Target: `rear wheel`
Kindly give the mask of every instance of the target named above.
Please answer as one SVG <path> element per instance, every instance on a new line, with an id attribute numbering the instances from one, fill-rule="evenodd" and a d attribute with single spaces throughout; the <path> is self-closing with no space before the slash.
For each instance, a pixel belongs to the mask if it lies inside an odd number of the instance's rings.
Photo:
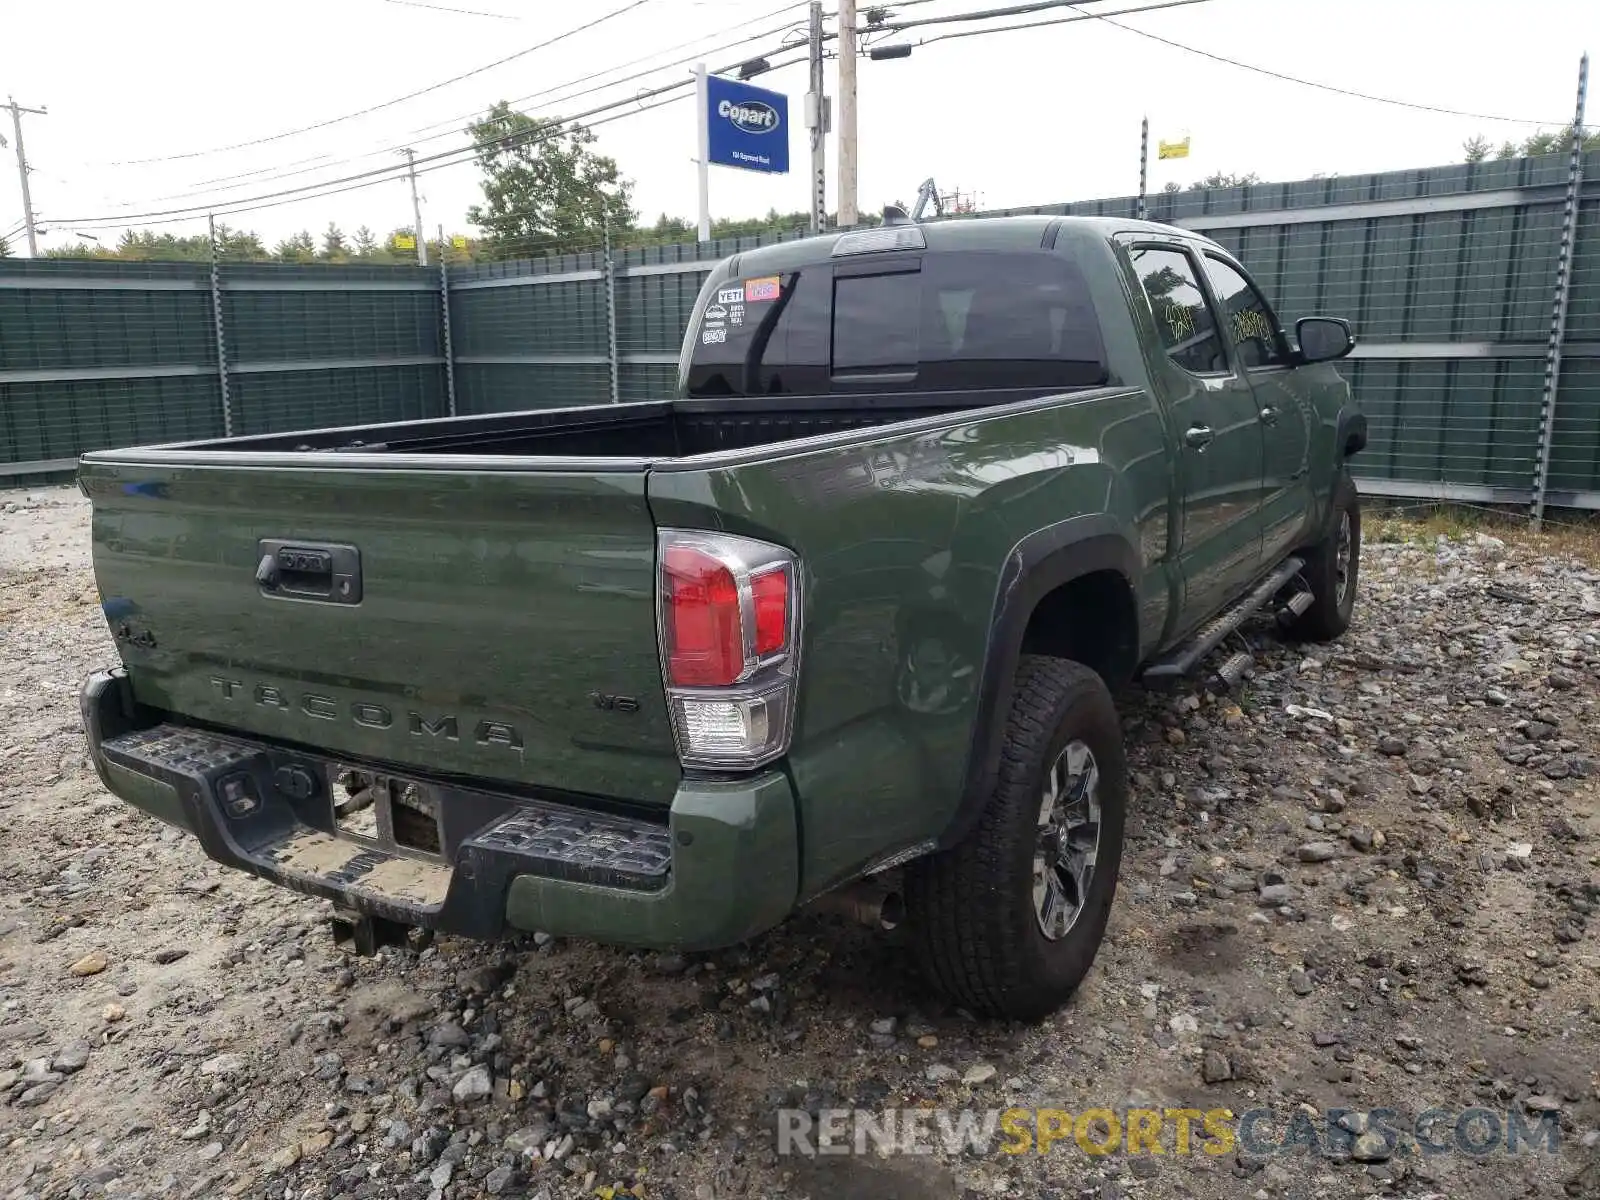
<path id="1" fill-rule="evenodd" d="M 1361 512 L 1358 494 L 1348 473 L 1342 473 L 1334 495 L 1335 514 L 1331 534 L 1306 554 L 1304 574 L 1313 595 L 1313 605 L 1288 626 L 1288 635 L 1302 640 L 1327 641 L 1341 636 L 1350 626 L 1357 590 L 1361 541 Z"/>
<path id="2" fill-rule="evenodd" d="M 1032 1020 L 1047 1014 L 1067 1000 L 1091 967 L 1108 919 L 1120 864 L 1127 796 L 1126 767 L 1118 718 L 1106 685 L 1093 670 L 1069 660 L 1029 656 L 1019 666 L 1012 709 L 1008 717 L 998 783 L 976 828 L 959 844 L 908 867 L 906 897 L 913 942 L 930 981 L 957 1003 L 984 1015 Z"/>

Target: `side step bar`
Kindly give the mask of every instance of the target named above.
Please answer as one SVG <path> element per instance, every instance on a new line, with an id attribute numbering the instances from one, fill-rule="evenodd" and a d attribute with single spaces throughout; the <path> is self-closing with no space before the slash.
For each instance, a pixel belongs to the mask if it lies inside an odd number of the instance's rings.
<path id="1" fill-rule="evenodd" d="M 1247 619 L 1271 600 L 1302 571 L 1304 564 L 1302 558 L 1291 556 L 1234 605 L 1214 618 L 1187 641 L 1179 645 L 1145 669 L 1140 680 L 1148 686 L 1157 686 L 1170 683 L 1189 674 L 1201 660 L 1241 626 Z"/>

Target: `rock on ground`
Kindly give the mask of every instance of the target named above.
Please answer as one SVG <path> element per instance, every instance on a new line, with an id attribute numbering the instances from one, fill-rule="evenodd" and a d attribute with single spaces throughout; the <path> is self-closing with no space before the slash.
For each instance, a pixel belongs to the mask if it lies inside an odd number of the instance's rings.
<path id="1" fill-rule="evenodd" d="M 1033 1028 L 983 1022 L 936 999 L 916 976 L 905 944 L 808 915 L 746 945 L 711 955 L 643 954 L 542 935 L 491 947 L 448 938 L 353 958 L 327 935 L 327 905 L 215 867 L 191 840 L 107 797 L 84 756 L 75 701 L 81 676 L 115 660 L 89 570 L 86 502 L 71 488 L 0 496 L 0 1127 L 6 1200 L 94 1197 L 529 1197 L 652 1196 L 1185 1197 L 1435 1194 L 1466 1200 L 1597 1194 L 1600 961 L 1600 570 L 1552 542 L 1444 540 L 1370 514 L 1355 628 L 1330 646 L 1290 646 L 1265 621 L 1245 627 L 1257 672 L 1239 695 L 1212 695 L 1194 681 L 1167 695 L 1124 694 L 1132 798 L 1121 886 L 1105 947 L 1072 1005 Z M 1189 1106 L 1350 1112 L 1349 1153 L 1322 1163 L 1205 1156 L 1151 1158 L 966 1154 L 804 1160 L 776 1155 L 778 1110 L 915 1108 Z M 1556 1154 L 1421 1157 L 1393 1151 L 1367 1110 L 1393 1107 L 1400 1134 L 1422 1104 L 1459 1109 L 1482 1104 L 1563 1122 Z"/>

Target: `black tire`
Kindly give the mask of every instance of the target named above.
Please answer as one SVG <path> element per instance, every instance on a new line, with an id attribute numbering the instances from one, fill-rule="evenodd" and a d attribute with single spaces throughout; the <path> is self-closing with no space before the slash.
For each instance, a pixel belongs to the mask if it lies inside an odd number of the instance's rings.
<path id="1" fill-rule="evenodd" d="M 961 843 L 909 865 L 906 880 L 908 926 L 913 946 L 931 983 L 956 1003 L 979 1015 L 1029 1020 L 1047 1015 L 1066 1002 L 1091 967 L 1103 936 L 1116 887 L 1127 804 L 1127 771 L 1118 716 L 1106 685 L 1092 669 L 1066 659 L 1026 656 L 1018 667 L 1013 704 L 1007 717 L 998 782 L 976 827 Z M 1047 938 L 1035 896 L 1035 855 L 1041 844 L 1041 811 L 1047 775 L 1075 744 L 1088 749 L 1098 770 L 1099 832 L 1093 870 L 1070 925 L 1054 939 Z"/>
<path id="2" fill-rule="evenodd" d="M 1361 512 L 1358 494 L 1348 472 L 1342 472 L 1335 489 L 1329 535 L 1304 556 L 1306 564 L 1303 574 L 1312 591 L 1313 605 L 1287 626 L 1287 634 L 1291 639 L 1322 642 L 1336 639 L 1349 628 L 1357 595 L 1361 544 Z M 1349 550 L 1347 576 L 1342 587 L 1340 580 L 1341 546 L 1346 517 L 1348 521 Z"/>

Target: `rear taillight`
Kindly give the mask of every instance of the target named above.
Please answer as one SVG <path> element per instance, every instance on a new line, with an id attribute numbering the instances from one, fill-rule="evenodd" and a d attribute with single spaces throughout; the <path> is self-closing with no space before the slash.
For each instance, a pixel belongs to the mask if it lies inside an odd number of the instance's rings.
<path id="1" fill-rule="evenodd" d="M 691 545 L 663 547 L 661 577 L 664 608 L 668 682 L 680 686 L 718 686 L 736 683 L 743 672 L 745 660 L 738 586 L 733 570 L 713 556 Z"/>
<path id="2" fill-rule="evenodd" d="M 686 766 L 754 768 L 783 755 L 791 735 L 799 633 L 798 571 L 795 556 L 783 547 L 733 535 L 662 529 L 658 539 L 658 614 L 664 678 L 680 759 Z"/>

